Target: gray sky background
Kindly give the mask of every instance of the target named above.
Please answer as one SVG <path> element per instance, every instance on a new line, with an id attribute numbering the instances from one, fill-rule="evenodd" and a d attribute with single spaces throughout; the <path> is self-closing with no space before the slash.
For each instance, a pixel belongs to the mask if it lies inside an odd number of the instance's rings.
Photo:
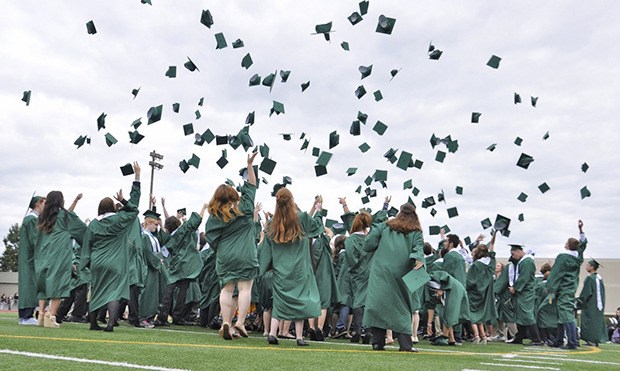
<path id="1" fill-rule="evenodd" d="M 499 238 L 498 256 L 508 256 L 507 243 L 522 243 L 536 248 L 538 256 L 556 256 L 568 237 L 577 235 L 577 219 L 583 219 L 590 242 L 587 256 L 620 258 L 613 235 L 619 222 L 620 156 L 617 150 L 620 82 L 619 5 L 616 1 L 521 1 L 517 2 L 407 1 L 372 1 L 363 21 L 354 26 L 345 18 L 358 9 L 358 1 L 153 1 L 153 7 L 134 0 L 96 2 L 24 0 L 0 3 L 0 123 L 0 198 L 2 205 L 0 232 L 5 236 L 11 224 L 21 222 L 32 192 L 43 195 L 52 190 L 62 190 L 68 206 L 78 192 L 85 193 L 75 212 L 84 219 L 94 217 L 100 199 L 130 185 L 132 177 L 122 177 L 119 167 L 136 159 L 143 167 L 142 211 L 148 207 L 149 153 L 154 149 L 164 155 L 164 169 L 155 173 L 155 196 L 166 197 L 168 210 L 198 210 L 227 177 L 238 183 L 246 154 L 229 146 L 195 145 L 193 135 L 184 136 L 182 125 L 192 122 L 198 134 L 209 128 L 218 135 L 235 134 L 243 127 L 247 112 L 256 111 L 256 121 L 249 131 L 255 144 L 269 144 L 271 158 L 278 162 L 273 175 L 261 174 L 270 184 L 261 184 L 256 200 L 273 210 L 272 187 L 286 176 L 293 177 L 291 188 L 301 208 L 309 208 L 315 194 L 323 194 L 329 218 L 338 219 L 342 211 L 336 197 L 345 195 L 352 210 L 365 206 L 378 210 L 387 194 L 396 208 L 411 196 L 415 200 L 427 239 L 435 245 L 438 236 L 428 236 L 428 225 L 447 225 L 462 237 L 484 234 L 479 221 L 501 214 L 512 219 L 510 238 Z M 378 195 L 364 206 L 354 190 L 378 169 L 388 171 L 387 189 L 373 182 Z M 405 150 L 424 162 L 422 169 L 401 170 L 382 157 L 389 148 Z M 443 144 L 432 150 L 429 141 L 432 134 L 458 140 L 460 148 L 441 163 L 434 160 L 437 150 L 448 151 Z M 292 71 L 286 84 L 277 77 L 271 94 L 266 86 L 247 86 L 254 73 L 263 76 L 280 69 Z M 333 153 L 326 176 L 315 177 L 313 146 Z M 397 19 L 391 36 L 374 32 L 380 14 Z M 423 199 L 443 191 L 447 202 L 435 204 L 436 216 L 420 207 Z M 369 116 L 360 136 L 351 136 L 348 129 L 360 110 Z M 130 123 L 140 117 L 144 124 L 137 130 L 147 137 L 137 145 L 129 144 Z M 200 166 L 183 174 L 177 164 L 195 154 L 201 158 Z M 330 43 L 314 33 L 314 25 L 333 21 Z M 146 126 L 148 108 L 163 104 L 162 121 Z M 201 10 L 210 9 L 215 23 L 210 30 L 200 23 Z M 521 152 L 535 157 L 528 170 L 515 166 Z M 286 114 L 268 117 L 273 99 L 285 105 Z M 429 41 L 444 53 L 438 62 L 427 58 Z M 73 141 L 82 134 L 92 137 L 92 143 L 76 150 Z M 371 130 L 377 119 L 389 126 L 383 137 Z M 329 151 L 329 133 L 337 129 L 341 143 Z M 222 170 L 215 164 L 225 147 L 230 163 Z M 360 81 L 359 66 L 373 64 L 372 75 Z M 223 32 L 229 46 L 216 50 L 216 32 Z M 498 70 L 485 66 L 493 53 L 502 59 Z M 421 192 L 416 198 L 402 184 L 409 178 Z M 98 132 L 96 121 L 101 112 L 107 113 L 106 128 Z M 248 51 L 255 63 L 247 70 L 239 64 Z M 182 66 L 190 57 L 201 71 L 190 72 Z M 107 148 L 103 135 L 109 132 L 120 141 Z M 368 93 L 358 101 L 353 92 L 363 83 Z M 300 151 L 302 131 L 311 142 L 308 151 Z M 93 19 L 98 34 L 88 36 L 85 24 Z M 32 90 L 30 106 L 20 101 L 24 90 Z M 177 78 L 165 77 L 168 66 L 177 66 Z M 593 195 L 581 201 L 580 189 L 586 185 Z M 459 217 L 449 218 L 445 209 L 457 206 Z M 478 124 L 470 123 L 472 111 L 483 113 Z M 231 43 L 240 37 L 245 43 L 243 48 L 233 49 Z M 537 187 L 545 181 L 552 189 L 543 195 Z M 363 155 L 357 147 L 365 141 L 372 147 Z M 519 92 L 524 103 L 513 105 L 513 92 Z M 376 103 L 372 93 L 381 89 L 384 99 Z M 521 191 L 529 195 L 525 203 L 516 200 Z M 536 108 L 530 105 L 530 96 L 540 97 Z M 358 167 L 356 175 L 346 176 L 348 167 Z M 288 142 L 277 133 L 295 133 Z M 174 102 L 181 103 L 180 113 L 171 111 Z M 302 94 L 300 84 L 309 81 L 311 86 Z M 350 43 L 350 52 L 340 48 L 341 41 Z M 391 82 L 391 69 L 402 69 Z M 580 168 L 585 161 L 591 168 L 584 174 Z M 513 143 L 517 135 L 524 140 L 520 147 Z M 463 196 L 455 193 L 456 185 L 464 188 Z M 498 148 L 492 152 L 485 149 L 495 142 Z M 141 88 L 135 100 L 131 90 Z M 525 222 L 516 219 L 523 212 Z"/>

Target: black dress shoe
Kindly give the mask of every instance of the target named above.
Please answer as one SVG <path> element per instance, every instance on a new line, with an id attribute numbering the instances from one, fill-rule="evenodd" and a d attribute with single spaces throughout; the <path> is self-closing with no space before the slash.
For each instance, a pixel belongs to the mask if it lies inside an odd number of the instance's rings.
<path id="1" fill-rule="evenodd" d="M 278 345 L 279 343 L 278 339 L 275 336 L 269 335 L 267 339 L 268 343 L 274 345 Z"/>
<path id="2" fill-rule="evenodd" d="M 296 342 L 298 346 L 308 346 L 309 344 L 302 339 L 297 339 Z"/>
<path id="3" fill-rule="evenodd" d="M 309 338 L 311 341 L 315 341 L 317 340 L 317 336 L 316 332 L 313 328 L 309 328 L 308 330 L 308 334 Z"/>
<path id="4" fill-rule="evenodd" d="M 323 341 L 325 340 L 323 332 L 319 330 L 314 331 L 316 332 L 316 341 Z"/>
<path id="5" fill-rule="evenodd" d="M 368 332 L 364 335 L 363 340 L 363 344 L 370 344 L 372 340 L 372 333 Z"/>
<path id="6" fill-rule="evenodd" d="M 112 328 L 115 326 L 110 326 L 108 325 L 107 327 L 103 329 L 103 331 L 108 332 L 113 332 L 114 329 Z"/>
<path id="7" fill-rule="evenodd" d="M 103 327 L 99 326 L 98 325 L 94 326 L 91 325 L 89 329 L 90 330 L 96 331 L 100 331 L 103 330 Z"/>
<path id="8" fill-rule="evenodd" d="M 350 342 L 353 343 L 359 343 L 361 339 L 361 335 L 360 333 L 356 333 L 351 337 Z"/>
<path id="9" fill-rule="evenodd" d="M 568 350 L 577 350 L 578 348 L 579 347 L 574 345 L 570 345 L 566 344 L 568 345 L 564 345 L 560 347 L 561 349 Z"/>
<path id="10" fill-rule="evenodd" d="M 382 346 L 378 344 L 373 344 L 372 347 L 373 350 L 378 351 L 383 351 L 385 350 L 384 346 Z"/>

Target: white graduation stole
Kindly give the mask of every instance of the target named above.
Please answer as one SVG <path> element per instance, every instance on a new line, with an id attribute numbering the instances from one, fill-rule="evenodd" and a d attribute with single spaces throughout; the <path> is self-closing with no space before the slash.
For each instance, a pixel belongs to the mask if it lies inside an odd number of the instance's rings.
<path id="1" fill-rule="evenodd" d="M 603 306 L 601 290 L 601 283 L 602 277 L 598 274 L 596 274 L 596 279 L 597 299 L 597 307 L 599 311 L 602 311 L 603 310 Z"/>
<path id="2" fill-rule="evenodd" d="M 148 230 L 144 230 L 144 232 L 149 238 L 151 242 L 152 252 L 155 254 L 157 254 L 161 252 L 161 250 L 159 242 Z"/>
<path id="3" fill-rule="evenodd" d="M 528 259 L 533 259 L 531 255 L 526 255 L 521 259 L 520 259 L 516 266 L 516 268 L 514 264 L 509 265 L 509 282 L 510 286 L 514 286 L 514 283 L 518 278 L 520 274 L 519 267 L 522 261 L 523 262 L 525 259 L 530 258 Z"/>

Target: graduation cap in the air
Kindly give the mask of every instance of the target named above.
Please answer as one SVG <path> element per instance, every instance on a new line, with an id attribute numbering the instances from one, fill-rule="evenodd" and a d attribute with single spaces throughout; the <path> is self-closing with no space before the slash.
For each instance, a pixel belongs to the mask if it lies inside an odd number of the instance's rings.
<path id="1" fill-rule="evenodd" d="M 373 66 L 372 64 L 368 66 L 365 66 L 361 65 L 358 69 L 361 75 L 361 79 L 363 79 L 371 75 Z"/>
<path id="2" fill-rule="evenodd" d="M 249 86 L 258 86 L 261 82 L 261 77 L 260 75 L 256 73 L 250 78 L 249 82 Z"/>
<path id="3" fill-rule="evenodd" d="M 520 146 L 521 146 L 521 145 L 523 141 L 523 139 L 519 137 L 516 137 L 514 143 L 515 145 Z"/>
<path id="4" fill-rule="evenodd" d="M 358 147 L 362 153 L 364 153 L 368 151 L 371 147 L 365 142 L 363 143 L 359 146 Z"/>
<path id="5" fill-rule="evenodd" d="M 377 102 L 382 100 L 383 98 L 383 96 L 380 90 L 378 90 L 373 93 L 374 97 Z"/>
<path id="6" fill-rule="evenodd" d="M 514 104 L 517 104 L 522 103 L 522 102 L 521 98 L 519 94 L 515 92 L 514 95 Z"/>
<path id="7" fill-rule="evenodd" d="M 161 120 L 163 106 L 161 105 L 155 107 L 151 107 L 147 112 L 147 116 L 148 120 L 147 124 L 149 125 L 156 122 Z"/>
<path id="8" fill-rule="evenodd" d="M 106 128 L 105 125 L 105 119 L 107 115 L 108 114 L 102 113 L 97 119 L 97 125 L 98 131 Z"/>
<path id="9" fill-rule="evenodd" d="M 179 163 L 179 167 L 183 173 L 186 173 L 189 169 L 189 165 L 187 161 L 185 160 L 181 160 Z"/>
<path id="10" fill-rule="evenodd" d="M 129 132 L 130 142 L 132 144 L 138 144 L 144 137 L 144 135 L 142 135 L 136 130 L 132 132 L 131 131 Z"/>
<path id="11" fill-rule="evenodd" d="M 519 158 L 516 165 L 522 168 L 527 169 L 529 166 L 534 160 L 535 159 L 531 156 L 524 153 L 522 153 Z"/>
<path id="12" fill-rule="evenodd" d="M 269 87 L 269 91 L 271 92 L 275 81 L 275 78 L 277 71 L 273 73 L 271 73 L 263 78 L 262 84 L 263 86 L 267 86 Z"/>
<path id="13" fill-rule="evenodd" d="M 435 48 L 431 41 L 429 44 L 428 51 L 429 59 L 434 60 L 439 60 L 441 56 L 443 53 L 444 52 L 440 50 Z"/>
<path id="14" fill-rule="evenodd" d="M 244 47 L 244 42 L 240 39 L 236 39 L 232 44 L 232 46 L 234 49 Z"/>
<path id="15" fill-rule="evenodd" d="M 435 160 L 441 163 L 443 163 L 444 160 L 446 156 L 446 153 L 440 150 L 439 150 L 436 155 Z"/>
<path id="16" fill-rule="evenodd" d="M 336 132 L 338 131 L 334 131 L 330 133 L 329 138 L 329 149 L 331 149 L 338 145 L 339 143 L 339 134 Z"/>
<path id="17" fill-rule="evenodd" d="M 222 152 L 222 156 L 216 161 L 216 163 L 222 170 L 228 163 L 228 161 L 226 157 L 226 153 L 224 149 Z"/>
<path id="18" fill-rule="evenodd" d="M 26 103 L 26 106 L 29 106 L 31 95 L 31 91 L 29 90 L 23 92 L 23 96 L 21 100 Z"/>
<path id="19" fill-rule="evenodd" d="M 269 151 L 270 149 L 268 145 L 266 144 L 264 144 L 259 146 L 259 152 L 262 158 L 263 157 L 269 157 Z"/>
<path id="20" fill-rule="evenodd" d="M 81 136 L 76 139 L 73 144 L 78 146 L 76 147 L 79 148 L 84 145 L 84 143 L 88 141 L 88 143 L 90 143 L 90 139 L 85 135 L 83 136 Z"/>
<path id="21" fill-rule="evenodd" d="M 589 168 L 589 166 L 585 161 L 581 166 L 581 168 L 582 172 L 586 173 Z"/>
<path id="22" fill-rule="evenodd" d="M 216 40 L 216 49 L 222 49 L 226 47 L 227 47 L 227 43 L 224 34 L 220 32 L 221 33 L 216 33 L 214 36 Z"/>
<path id="23" fill-rule="evenodd" d="M 481 225 L 483 229 L 487 229 L 491 227 L 492 225 L 492 224 L 489 218 L 485 218 L 485 219 L 481 221 Z"/>
<path id="24" fill-rule="evenodd" d="M 283 114 L 285 113 L 285 109 L 283 104 L 274 100 L 273 103 L 273 105 L 270 111 L 270 116 L 274 113 L 276 113 L 276 115 Z"/>
<path id="25" fill-rule="evenodd" d="M 108 147 L 111 147 L 112 145 L 117 143 L 117 141 L 115 137 L 110 133 L 106 133 L 105 136 L 105 141 Z"/>
<path id="26" fill-rule="evenodd" d="M 180 108 L 180 103 L 173 103 L 172 108 L 173 106 L 173 111 L 176 113 L 178 113 Z"/>
<path id="27" fill-rule="evenodd" d="M 227 135 L 222 135 L 224 136 L 218 135 L 217 134 L 215 138 L 216 140 L 216 145 L 223 145 L 228 144 L 229 138 Z"/>
<path id="28" fill-rule="evenodd" d="M 401 151 L 401 153 L 396 164 L 396 166 L 402 170 L 406 170 L 405 171 L 409 168 L 412 161 L 412 154 L 405 151 Z"/>
<path id="29" fill-rule="evenodd" d="M 358 120 L 354 120 L 356 121 L 353 121 L 350 127 L 349 133 L 354 136 L 357 136 L 361 134 L 361 128 L 360 121 Z"/>
<path id="30" fill-rule="evenodd" d="M 455 194 L 462 195 L 463 193 L 463 187 L 461 186 L 456 186 L 455 192 L 457 193 Z"/>
<path id="31" fill-rule="evenodd" d="M 349 43 L 345 41 L 344 41 L 340 44 L 342 48 L 343 49 L 346 51 L 349 51 L 350 50 Z"/>
<path id="32" fill-rule="evenodd" d="M 253 112 L 248 113 L 247 117 L 246 115 L 245 125 L 250 125 L 254 124 L 255 120 L 255 111 L 251 111 Z"/>
<path id="33" fill-rule="evenodd" d="M 200 162 L 200 158 L 197 155 L 193 154 L 192 153 L 192 157 L 187 161 L 188 165 L 194 166 L 194 167 L 198 169 L 199 167 Z"/>
<path id="34" fill-rule="evenodd" d="M 316 162 L 317 165 L 320 165 L 326 167 L 331 159 L 332 155 L 332 153 L 324 151 L 322 151 L 319 156 Z"/>
<path id="35" fill-rule="evenodd" d="M 86 23 L 86 26 L 88 34 L 93 34 L 93 35 L 97 33 L 97 31 L 94 23 L 91 19 L 90 21 Z"/>
<path id="36" fill-rule="evenodd" d="M 169 66 L 168 70 L 166 71 L 165 76 L 169 77 L 170 78 L 176 78 L 177 69 L 176 66 Z"/>
<path id="37" fill-rule="evenodd" d="M 384 134 L 388 127 L 388 126 L 381 122 L 382 121 L 377 121 L 372 130 L 376 132 L 377 134 L 382 135 Z"/>
<path id="38" fill-rule="evenodd" d="M 288 79 L 290 75 L 291 71 L 289 70 L 280 70 L 280 72 L 279 74 L 281 78 L 281 82 L 283 83 L 287 82 Z"/>
<path id="39" fill-rule="evenodd" d="M 375 31 L 379 33 L 387 34 L 391 34 L 393 30 L 396 20 L 397 19 L 387 17 L 383 14 L 379 16 L 379 17 L 376 29 Z"/>
<path id="40" fill-rule="evenodd" d="M 195 112 L 195 116 L 196 120 L 200 119 L 201 118 L 201 114 L 199 110 L 196 110 Z"/>
<path id="41" fill-rule="evenodd" d="M 367 114 L 363 113 L 360 111 L 358 111 L 357 118 L 361 123 L 366 124 L 368 116 Z"/>
<path id="42" fill-rule="evenodd" d="M 363 85 L 360 85 L 355 91 L 355 96 L 359 99 L 361 99 L 366 93 L 366 91 Z"/>
<path id="43" fill-rule="evenodd" d="M 314 166 L 315 171 L 315 175 L 318 177 L 327 174 L 327 170 L 326 166 L 318 164 Z"/>
<path id="44" fill-rule="evenodd" d="M 310 85 L 310 81 L 308 81 L 306 82 L 301 84 L 301 92 L 304 92 Z"/>
<path id="45" fill-rule="evenodd" d="M 543 140 L 547 140 L 550 136 L 549 132 L 548 131 L 544 134 L 543 139 Z"/>
<path id="46" fill-rule="evenodd" d="M 329 23 L 315 25 L 315 29 L 316 33 L 313 34 L 322 34 L 324 37 L 326 41 L 330 41 L 330 37 L 329 33 L 334 32 L 332 31 L 331 30 L 332 26 L 332 22 L 327 22 Z"/>
<path id="47" fill-rule="evenodd" d="M 499 214 L 497 214 L 495 221 L 493 225 L 493 228 L 498 231 L 508 230 L 509 229 L 510 221 L 512 221 L 508 218 Z"/>
<path id="48" fill-rule="evenodd" d="M 120 167 L 120 169 L 122 173 L 123 176 L 127 176 L 135 173 L 132 165 L 129 163 L 127 163 L 127 164 Z"/>
<path id="49" fill-rule="evenodd" d="M 390 71 L 390 75 L 391 75 L 390 81 L 399 73 L 402 68 L 400 69 L 393 69 Z"/>
<path id="50" fill-rule="evenodd" d="M 359 7 L 360 13 L 362 16 L 367 14 L 369 5 L 369 1 L 367 0 L 365 0 L 358 3 Z"/>
<path id="51" fill-rule="evenodd" d="M 582 200 L 586 198 L 591 196 L 591 192 L 588 190 L 587 186 L 584 186 L 580 191 L 581 198 Z"/>
<path id="52" fill-rule="evenodd" d="M 274 161 L 268 158 L 263 158 L 263 159 L 260 165 L 259 170 L 271 175 L 277 163 Z"/>
<path id="53" fill-rule="evenodd" d="M 487 63 L 488 66 L 493 68 L 496 69 L 498 68 L 501 60 L 501 58 L 493 54 Z"/>
<path id="54" fill-rule="evenodd" d="M 455 217 L 459 215 L 458 212 L 457 207 L 453 207 L 448 209 L 447 208 L 447 212 L 450 219 L 451 218 Z"/>
<path id="55" fill-rule="evenodd" d="M 204 25 L 208 28 L 212 28 L 211 27 L 214 23 L 212 15 L 210 11 L 211 10 L 202 10 L 201 19 L 200 18 L 200 23 Z"/>
<path id="56" fill-rule="evenodd" d="M 242 59 L 241 63 L 241 67 L 246 68 L 244 69 L 249 69 L 249 68 L 253 63 L 250 53 L 247 53 Z"/>
<path id="57" fill-rule="evenodd" d="M 347 18 L 353 26 L 354 25 L 355 25 L 363 20 L 363 18 L 359 12 L 355 11 L 348 17 Z"/>
<path id="58" fill-rule="evenodd" d="M 538 97 L 531 96 L 531 105 L 534 107 L 536 107 L 537 102 L 538 98 Z"/>
<path id="59" fill-rule="evenodd" d="M 192 60 L 188 57 L 187 56 L 188 60 L 184 65 L 190 72 L 192 72 L 196 70 L 200 71 L 199 69 Z"/>
<path id="60" fill-rule="evenodd" d="M 140 90 L 140 88 L 135 88 L 137 89 L 132 89 L 132 94 L 134 98 L 133 98 L 134 100 L 137 96 Z"/>
<path id="61" fill-rule="evenodd" d="M 282 135 L 284 140 L 286 141 L 290 141 L 292 137 L 291 138 L 292 134 L 293 133 L 281 133 L 277 135 Z"/>
<path id="62" fill-rule="evenodd" d="M 479 123 L 479 119 L 481 115 L 481 113 L 477 112 L 472 112 L 471 119 L 471 123 Z"/>
<path id="63" fill-rule="evenodd" d="M 183 125 L 183 129 L 184 133 L 185 136 L 193 134 L 194 132 L 193 124 L 192 123 L 188 123 L 188 124 Z"/>
<path id="64" fill-rule="evenodd" d="M 348 176 L 352 176 L 353 175 L 357 172 L 357 168 L 351 167 L 352 168 L 348 168 L 346 172 Z"/>
<path id="65" fill-rule="evenodd" d="M 549 185 L 545 182 L 538 186 L 538 188 L 543 194 L 550 190 L 550 189 Z"/>
<path id="66" fill-rule="evenodd" d="M 519 196 L 518 195 L 517 199 L 522 202 L 526 202 L 526 200 L 528 196 L 528 195 L 522 192 L 521 192 Z"/>
<path id="67" fill-rule="evenodd" d="M 496 149 L 497 145 L 498 144 L 494 143 L 492 144 L 486 148 L 488 150 L 492 152 Z"/>

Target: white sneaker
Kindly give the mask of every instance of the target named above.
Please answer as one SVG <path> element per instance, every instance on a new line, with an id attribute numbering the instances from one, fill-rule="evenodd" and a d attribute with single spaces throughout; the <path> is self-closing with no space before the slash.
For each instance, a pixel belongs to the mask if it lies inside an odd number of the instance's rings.
<path id="1" fill-rule="evenodd" d="M 22 325 L 34 325 L 34 326 L 38 325 L 38 320 L 32 317 L 33 318 L 25 319 L 19 319 L 19 324 Z"/>

